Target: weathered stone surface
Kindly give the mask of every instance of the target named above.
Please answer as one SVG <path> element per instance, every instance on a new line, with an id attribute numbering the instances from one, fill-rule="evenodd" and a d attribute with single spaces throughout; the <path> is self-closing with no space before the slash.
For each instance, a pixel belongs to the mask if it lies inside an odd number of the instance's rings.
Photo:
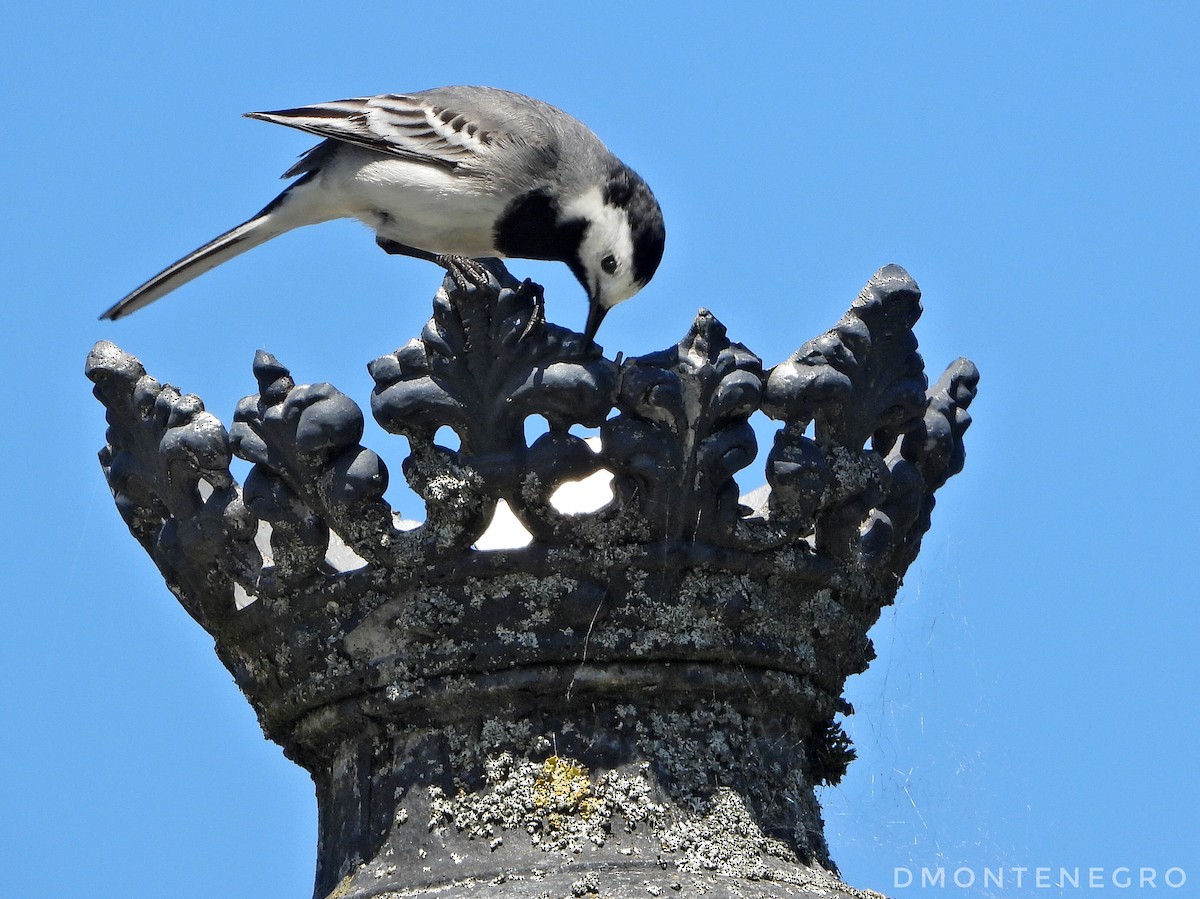
<path id="1" fill-rule="evenodd" d="M 836 327 L 769 371 L 706 310 L 676 347 L 639 358 L 610 362 L 578 335 L 545 322 L 539 287 L 515 283 L 498 264 L 491 289 L 443 289 L 422 337 L 372 362 L 372 413 L 384 428 L 409 440 L 403 475 L 427 505 L 424 523 L 402 529 L 384 497 L 390 473 L 381 456 L 361 445 L 364 417 L 358 405 L 328 384 L 298 385 L 280 361 L 261 351 L 253 363 L 259 391 L 239 404 L 229 433 L 195 398 L 158 382 L 113 344 L 98 343 L 86 367 L 111 423 L 101 460 L 120 512 L 187 610 L 208 631 L 269 736 L 314 776 L 321 820 L 316 896 L 861 896 L 834 876 L 813 787 L 838 781 L 854 754 L 838 723 L 843 683 L 873 657 L 867 631 L 893 596 L 929 525 L 934 492 L 964 465 L 962 439 L 979 375 L 961 359 L 930 389 L 912 330 L 921 310 L 917 285 L 897 266 L 880 270 Z M 613 474 L 614 500 L 594 513 L 567 515 L 550 503 L 557 487 L 605 469 Z M 753 510 L 740 502 L 734 475 L 754 461 L 757 441 L 747 419 L 758 409 L 780 421 Z M 502 499 L 534 537 L 524 549 L 487 552 L 473 548 Z M 254 464 L 243 486 L 228 473 L 234 454 Z M 544 416 L 550 430 L 530 443 L 524 425 L 531 415 Z M 569 430 L 599 427 L 599 451 Z M 435 442 L 445 425 L 458 433 L 457 450 Z"/>

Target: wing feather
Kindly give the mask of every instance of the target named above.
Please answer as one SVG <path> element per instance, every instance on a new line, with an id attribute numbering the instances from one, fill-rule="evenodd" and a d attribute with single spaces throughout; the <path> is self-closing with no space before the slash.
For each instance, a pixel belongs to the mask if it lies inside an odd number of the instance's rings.
<path id="1" fill-rule="evenodd" d="M 397 157 L 444 167 L 448 169 L 468 168 L 481 157 L 488 155 L 492 147 L 504 141 L 506 135 L 494 127 L 485 127 L 480 118 L 434 102 L 427 97 L 388 94 L 372 97 L 346 99 L 290 109 L 246 113 L 247 117 L 292 127 L 332 140 L 353 144 Z"/>

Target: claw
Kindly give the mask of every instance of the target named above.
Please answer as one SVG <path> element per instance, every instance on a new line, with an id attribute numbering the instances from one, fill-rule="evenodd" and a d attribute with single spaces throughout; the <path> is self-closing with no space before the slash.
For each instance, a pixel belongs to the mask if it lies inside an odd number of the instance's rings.
<path id="1" fill-rule="evenodd" d="M 532 294 L 533 308 L 518 340 L 525 340 L 535 327 L 544 324 L 545 320 L 544 297 L 544 288 L 530 279 L 526 279 L 520 287 L 520 291 Z"/>
<path id="2" fill-rule="evenodd" d="M 490 273 L 479 261 L 467 257 L 449 254 L 437 254 L 403 244 L 385 237 L 376 236 L 376 244 L 389 255 L 404 255 L 433 262 L 446 270 L 451 276 L 457 288 L 462 291 L 488 288 L 490 281 Z"/>
<path id="3" fill-rule="evenodd" d="M 434 262 L 447 270 L 458 289 L 465 292 L 474 289 L 484 289 L 490 285 L 491 277 L 490 272 L 477 260 L 462 256 L 439 254 L 434 257 Z"/>

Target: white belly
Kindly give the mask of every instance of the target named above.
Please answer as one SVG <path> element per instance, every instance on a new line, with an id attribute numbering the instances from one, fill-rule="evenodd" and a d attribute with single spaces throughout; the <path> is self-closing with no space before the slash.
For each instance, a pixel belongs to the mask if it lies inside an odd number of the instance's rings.
<path id="1" fill-rule="evenodd" d="M 329 198 L 345 209 L 345 214 L 359 219 L 375 230 L 379 236 L 426 251 L 472 257 L 499 256 L 494 244 L 494 224 L 506 205 L 508 199 L 498 195 L 488 181 L 461 176 L 437 166 L 406 161 L 364 150 L 357 152 L 342 152 L 336 164 L 322 171 L 321 188 L 333 195 Z"/>

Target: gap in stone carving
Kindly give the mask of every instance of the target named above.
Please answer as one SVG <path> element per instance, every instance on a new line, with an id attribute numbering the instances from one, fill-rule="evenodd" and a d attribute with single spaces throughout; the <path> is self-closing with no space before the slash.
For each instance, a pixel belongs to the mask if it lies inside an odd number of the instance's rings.
<path id="1" fill-rule="evenodd" d="M 539 438 L 550 431 L 550 425 L 548 420 L 543 416 L 539 414 L 534 414 L 526 417 L 523 422 L 526 445 L 531 446 Z"/>
<path id="2" fill-rule="evenodd" d="M 233 588 L 235 607 L 239 611 L 249 606 L 257 601 L 258 597 L 247 592 L 240 583 L 235 582 Z"/>
<path id="3" fill-rule="evenodd" d="M 447 425 L 443 425 L 435 432 L 434 439 L 434 443 L 449 450 L 457 452 L 461 446 L 461 440 L 457 432 L 451 427 Z"/>
<path id="4" fill-rule="evenodd" d="M 765 483 L 764 467 L 777 435 L 781 429 L 781 423 L 771 418 L 760 410 L 756 410 L 750 416 L 748 421 L 755 434 L 757 449 L 754 461 L 739 473 L 746 483 L 735 477 L 739 493 L 739 504 L 753 511 L 744 517 L 766 517 L 766 506 L 770 493 L 770 487 Z"/>
<path id="5" fill-rule="evenodd" d="M 578 424 L 572 424 L 568 430 L 570 434 L 585 440 L 594 451 L 599 452 L 601 448 L 600 432 L 600 428 L 591 428 Z"/>
<path id="6" fill-rule="evenodd" d="M 332 528 L 329 532 L 329 539 L 324 560 L 326 564 L 339 573 L 357 570 L 367 567 L 368 563 L 350 548 Z"/>
<path id="7" fill-rule="evenodd" d="M 408 484 L 404 476 L 402 463 L 412 451 L 406 437 L 387 434 L 372 421 L 368 423 L 370 432 L 364 439 L 365 445 L 369 436 L 383 435 L 375 445 L 387 442 L 389 447 L 385 462 L 388 468 L 389 480 L 387 489 L 384 493 L 384 499 L 392 509 L 394 525 L 400 530 L 411 530 L 425 521 L 426 513 L 423 500 Z M 458 445 L 457 437 L 451 429 L 443 428 L 438 431 L 438 437 L 443 437 L 442 432 L 448 430 L 453 437 L 454 445 Z"/>
<path id="8" fill-rule="evenodd" d="M 272 527 L 268 522 L 259 519 L 255 537 L 255 544 L 261 556 L 264 569 L 275 564 L 271 543 Z"/>
<path id="9" fill-rule="evenodd" d="M 551 495 L 550 503 L 556 511 L 569 515 L 585 514 L 599 510 L 612 501 L 614 495 L 612 485 L 613 473 L 606 469 L 602 469 L 579 481 L 570 481 L 563 484 Z"/>
<path id="10" fill-rule="evenodd" d="M 563 514 L 574 515 L 585 514 L 599 510 L 612 501 L 614 494 L 612 487 L 613 473 L 607 469 L 602 469 L 581 480 L 565 482 L 551 495 L 550 504 L 555 510 Z M 584 440 L 594 452 L 601 452 L 601 443 L 599 428 L 589 428 L 576 424 L 569 429 L 569 433 Z"/>
<path id="11" fill-rule="evenodd" d="M 532 536 L 517 518 L 503 498 L 497 504 L 492 520 L 485 531 L 472 547 L 482 551 L 491 551 L 522 548 L 532 542 Z"/>
<path id="12" fill-rule="evenodd" d="M 230 460 L 229 469 L 230 473 L 236 483 L 240 485 L 245 483 L 250 472 L 253 467 L 253 463 L 240 458 L 234 455 Z"/>

